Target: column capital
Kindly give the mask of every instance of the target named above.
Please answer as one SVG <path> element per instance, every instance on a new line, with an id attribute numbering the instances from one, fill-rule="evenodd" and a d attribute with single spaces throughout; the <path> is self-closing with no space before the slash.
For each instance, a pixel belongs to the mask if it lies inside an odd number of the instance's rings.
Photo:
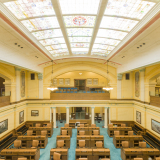
<path id="1" fill-rule="evenodd" d="M 107 108 L 108 109 L 110 107 L 103 107 L 106 109 Z"/>
<path id="2" fill-rule="evenodd" d="M 141 72 L 145 72 L 145 68 L 142 68 L 138 70 Z"/>
<path id="3" fill-rule="evenodd" d="M 117 74 L 117 80 L 122 80 L 123 74 Z"/>
<path id="4" fill-rule="evenodd" d="M 67 106 L 66 109 L 67 109 L 71 108 Z"/>
<path id="5" fill-rule="evenodd" d="M 96 107 L 90 107 L 94 109 Z"/>
<path id="6" fill-rule="evenodd" d="M 56 107 L 51 107 L 52 109 L 56 109 Z"/>
<path id="7" fill-rule="evenodd" d="M 42 73 L 38 73 L 38 80 L 43 80 L 43 74 Z"/>
<path id="8" fill-rule="evenodd" d="M 17 67 L 15 67 L 15 71 L 21 71 L 21 69 Z"/>

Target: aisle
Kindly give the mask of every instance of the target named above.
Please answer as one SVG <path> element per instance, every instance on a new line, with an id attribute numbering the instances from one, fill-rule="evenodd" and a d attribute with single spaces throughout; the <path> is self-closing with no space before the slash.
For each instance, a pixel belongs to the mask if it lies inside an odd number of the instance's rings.
<path id="1" fill-rule="evenodd" d="M 104 148 L 109 148 L 110 150 L 110 152 L 111 158 L 109 159 L 114 160 L 122 160 L 121 157 L 121 152 L 120 154 L 121 149 L 116 149 L 113 143 L 113 138 L 111 138 L 108 136 L 107 129 L 106 128 L 102 128 L 103 122 L 102 120 L 101 123 L 97 123 L 96 121 L 96 126 L 99 127 L 100 127 L 100 134 L 104 136 Z"/>
<path id="2" fill-rule="evenodd" d="M 48 143 L 45 149 L 40 149 L 40 159 L 38 160 L 50 160 L 50 152 L 51 148 L 56 148 L 56 139 L 57 135 L 60 135 L 60 127 L 64 127 L 64 123 L 60 123 L 58 124 L 59 128 L 54 128 L 53 130 L 53 134 L 51 138 L 48 138 Z"/>
<path id="3" fill-rule="evenodd" d="M 68 160 L 75 160 L 75 151 L 76 147 L 77 135 L 77 129 L 72 129 L 72 135 L 70 144 L 70 148 L 68 154 Z"/>

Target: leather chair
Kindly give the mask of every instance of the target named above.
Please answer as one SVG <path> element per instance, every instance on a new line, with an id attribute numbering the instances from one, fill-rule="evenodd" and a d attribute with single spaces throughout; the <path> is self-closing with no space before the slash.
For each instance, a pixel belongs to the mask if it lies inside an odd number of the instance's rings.
<path id="1" fill-rule="evenodd" d="M 27 136 L 32 136 L 33 132 L 33 130 L 27 130 Z"/>
<path id="2" fill-rule="evenodd" d="M 33 140 L 32 143 L 32 147 L 30 148 L 38 148 L 39 141 L 37 140 Z"/>
<path id="3" fill-rule="evenodd" d="M 36 123 L 35 127 L 36 126 L 37 127 L 41 127 L 41 124 L 40 123 Z"/>
<path id="4" fill-rule="evenodd" d="M 139 147 L 142 148 L 146 148 L 146 142 L 139 142 Z"/>
<path id="5" fill-rule="evenodd" d="M 93 135 L 99 135 L 99 130 L 93 130 Z"/>
<path id="6" fill-rule="evenodd" d="M 84 127 L 84 124 L 80 124 L 79 127 Z"/>
<path id="7" fill-rule="evenodd" d="M 61 160 L 61 154 L 60 154 L 56 152 L 54 152 L 53 159 L 54 160 Z"/>
<path id="8" fill-rule="evenodd" d="M 26 160 L 28 159 L 24 157 L 22 158 L 18 158 L 18 160 Z"/>
<path id="9" fill-rule="evenodd" d="M 85 131 L 79 131 L 79 135 L 85 135 Z"/>
<path id="10" fill-rule="evenodd" d="M 108 127 L 113 127 L 113 124 L 108 124 Z"/>
<path id="11" fill-rule="evenodd" d="M 120 132 L 118 131 L 114 131 L 114 135 L 120 135 Z"/>
<path id="12" fill-rule="evenodd" d="M 156 157 L 156 160 L 160 160 L 160 157 Z"/>
<path id="13" fill-rule="evenodd" d="M 91 127 L 96 127 L 96 124 L 91 124 Z"/>
<path id="14" fill-rule="evenodd" d="M 67 135 L 67 130 L 62 130 L 62 135 Z"/>
<path id="15" fill-rule="evenodd" d="M 64 126 L 65 127 L 69 127 L 69 124 L 66 123 Z"/>
<path id="16" fill-rule="evenodd" d="M 22 144 L 21 140 L 15 140 L 14 143 L 14 147 L 18 149 L 19 148 L 21 148 L 21 142 Z"/>
<path id="17" fill-rule="evenodd" d="M 143 158 L 134 158 L 134 160 L 143 160 Z"/>
<path id="18" fill-rule="evenodd" d="M 47 127 L 51 127 L 51 123 L 47 123 Z"/>
<path id="19" fill-rule="evenodd" d="M 125 148 L 129 148 L 129 142 L 127 141 L 122 141 L 122 147 Z"/>
<path id="20" fill-rule="evenodd" d="M 85 148 L 85 140 L 79 140 L 79 147 L 81 148 Z"/>
<path id="21" fill-rule="evenodd" d="M 57 143 L 57 148 L 63 148 L 64 146 L 64 140 L 58 140 Z"/>
<path id="22" fill-rule="evenodd" d="M 103 146 L 102 143 L 103 145 L 102 141 L 96 141 L 96 147 L 99 148 L 103 148 Z"/>
<path id="23" fill-rule="evenodd" d="M 79 160 L 88 160 L 88 158 L 79 158 Z"/>
<path id="24" fill-rule="evenodd" d="M 42 136 L 46 136 L 47 134 L 47 130 L 42 130 L 41 133 Z"/>
<path id="25" fill-rule="evenodd" d="M 133 135 L 133 131 L 128 131 L 128 135 Z"/>
<path id="26" fill-rule="evenodd" d="M 126 127 L 126 124 L 121 124 L 121 127 Z"/>

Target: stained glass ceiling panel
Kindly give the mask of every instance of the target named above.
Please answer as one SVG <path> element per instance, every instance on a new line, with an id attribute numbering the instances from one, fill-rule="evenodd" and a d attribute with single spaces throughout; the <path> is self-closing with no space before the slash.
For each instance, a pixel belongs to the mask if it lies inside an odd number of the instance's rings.
<path id="1" fill-rule="evenodd" d="M 103 28 L 116 29 L 127 31 L 130 31 L 139 21 L 132 20 L 128 19 L 113 17 L 108 17 L 104 16 L 102 19 L 100 26 L 100 28 Z"/>
<path id="2" fill-rule="evenodd" d="M 100 0 L 59 0 L 62 12 L 62 14 L 97 14 L 98 9 Z"/>
<path id="3" fill-rule="evenodd" d="M 89 47 L 89 43 L 71 43 L 71 47 L 76 48 L 78 48 L 83 47 L 81 48 L 86 47 L 84 48 L 88 47 Z"/>
<path id="4" fill-rule="evenodd" d="M 39 42 L 44 46 L 48 45 L 57 44 L 65 43 L 65 42 L 64 38 L 56 38 L 52 39 L 48 39 L 42 40 Z"/>
<path id="5" fill-rule="evenodd" d="M 63 36 L 61 30 L 62 29 L 54 29 L 50 30 L 47 30 L 35 32 L 32 32 L 32 33 L 38 40 L 50 38 L 58 37 L 62 37 Z"/>
<path id="6" fill-rule="evenodd" d="M 94 50 L 95 48 L 99 49 L 112 50 L 115 48 L 115 47 L 107 45 L 99 44 L 94 44 L 93 47 Z"/>
<path id="7" fill-rule="evenodd" d="M 60 50 L 56 50 L 48 51 L 52 54 L 55 54 L 68 53 L 68 49 L 61 49 Z"/>
<path id="8" fill-rule="evenodd" d="M 95 41 L 95 43 L 102 44 L 106 44 L 114 46 L 117 46 L 120 42 L 121 41 L 111 39 L 101 38 L 96 38 Z"/>
<path id="9" fill-rule="evenodd" d="M 111 52 L 110 50 L 106 50 L 96 49 L 92 49 L 92 52 L 99 53 L 107 54 Z"/>
<path id="10" fill-rule="evenodd" d="M 78 52 L 76 51 L 81 52 L 88 52 L 89 48 L 72 48 L 70 49 L 74 52 Z"/>
<path id="11" fill-rule="evenodd" d="M 6 6 L 18 19 L 22 19 L 30 17 L 41 16 L 55 15 L 55 12 L 54 12 L 52 4 L 50 0 L 35 0 L 37 1 L 29 0 L 16 0 L 18 1 L 13 1 L 4 3 Z"/>
<path id="12" fill-rule="evenodd" d="M 97 36 L 98 37 L 103 37 L 117 39 L 121 40 L 129 33 L 119 31 L 104 29 L 99 29 Z"/>
<path id="13" fill-rule="evenodd" d="M 63 16 L 66 27 L 94 27 L 95 22 L 96 18 L 96 16 L 64 16 L 64 18 Z"/>
<path id="14" fill-rule="evenodd" d="M 78 55 L 85 55 L 89 53 L 87 52 L 73 52 L 73 54 Z"/>
<path id="15" fill-rule="evenodd" d="M 138 0 L 109 0 L 108 5 L 107 3 L 107 7 L 105 11 L 105 15 L 108 15 L 121 16 L 133 18 L 142 19 L 146 14 L 155 4 L 156 3 L 146 1 Z"/>
<path id="16" fill-rule="evenodd" d="M 67 30 L 68 36 L 73 36 L 71 37 L 78 36 L 92 36 L 93 29 L 91 28 L 68 28 Z"/>
<path id="17" fill-rule="evenodd" d="M 50 50 L 61 49 L 67 48 L 66 44 L 62 44 L 60 45 L 56 45 L 46 46 L 45 48 L 50 51 Z"/>
<path id="18" fill-rule="evenodd" d="M 88 44 L 91 40 L 91 37 L 69 37 L 69 41 L 72 42 L 88 42 Z"/>
<path id="19" fill-rule="evenodd" d="M 39 30 L 48 29 L 55 28 L 59 28 L 59 24 L 57 18 L 55 17 L 41 17 L 43 18 L 38 18 L 26 20 L 21 21 L 23 24 L 30 32 Z"/>
<path id="20" fill-rule="evenodd" d="M 63 53 L 59 54 L 52 54 L 53 57 L 57 57 L 69 55 L 69 53 Z"/>

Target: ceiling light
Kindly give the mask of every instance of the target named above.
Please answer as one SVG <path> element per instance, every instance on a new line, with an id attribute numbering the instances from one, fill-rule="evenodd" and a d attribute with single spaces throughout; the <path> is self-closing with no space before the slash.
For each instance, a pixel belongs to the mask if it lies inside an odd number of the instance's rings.
<path id="1" fill-rule="evenodd" d="M 82 75 L 82 73 L 78 73 L 81 75 Z"/>

